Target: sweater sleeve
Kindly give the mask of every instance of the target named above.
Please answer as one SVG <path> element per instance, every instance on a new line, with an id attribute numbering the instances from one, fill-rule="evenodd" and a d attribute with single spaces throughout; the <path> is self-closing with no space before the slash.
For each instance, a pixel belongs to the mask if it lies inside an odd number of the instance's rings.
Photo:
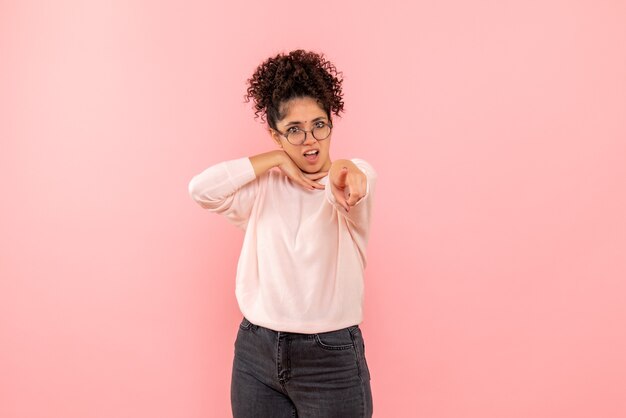
<path id="1" fill-rule="evenodd" d="M 377 178 L 377 173 L 369 163 L 362 159 L 354 158 L 350 160 L 365 174 L 367 179 L 366 194 L 347 212 L 336 200 L 332 192 L 330 181 L 326 184 L 325 189 L 326 196 L 328 200 L 336 209 L 340 213 L 349 221 L 347 225 L 363 229 L 368 229 L 370 220 Z"/>
<path id="2" fill-rule="evenodd" d="M 190 197 L 203 208 L 224 215 L 230 222 L 245 230 L 258 190 L 258 181 L 249 158 L 246 157 L 219 163 L 207 168 L 192 178 L 187 186 Z"/>

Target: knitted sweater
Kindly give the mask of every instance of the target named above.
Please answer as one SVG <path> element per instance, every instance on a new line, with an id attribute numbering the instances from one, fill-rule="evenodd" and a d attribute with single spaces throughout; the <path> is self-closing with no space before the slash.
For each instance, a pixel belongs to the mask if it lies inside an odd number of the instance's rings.
<path id="1" fill-rule="evenodd" d="M 367 192 L 348 213 L 337 203 L 332 193 L 328 175 L 318 181 L 325 186 L 325 190 L 307 190 L 293 182 L 277 169 L 269 170 L 257 178 L 249 158 L 245 157 L 219 163 L 208 168 L 193 177 L 189 183 L 189 194 L 201 207 L 225 216 L 231 223 L 246 231 L 237 268 L 235 292 L 241 313 L 252 323 L 278 331 L 306 333 L 326 332 L 361 323 L 364 294 L 364 272 L 371 214 L 377 174 L 369 163 L 361 159 L 350 160 L 367 176 Z"/>

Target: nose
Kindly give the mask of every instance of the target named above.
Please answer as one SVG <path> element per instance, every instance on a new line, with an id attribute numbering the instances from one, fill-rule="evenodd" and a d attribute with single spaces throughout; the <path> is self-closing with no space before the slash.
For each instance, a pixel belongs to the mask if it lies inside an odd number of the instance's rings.
<path id="1" fill-rule="evenodd" d="M 312 133 L 312 130 L 308 130 L 310 131 L 306 131 L 306 136 L 305 140 L 302 145 L 309 145 L 313 144 L 317 141 L 314 137 Z"/>
<path id="2" fill-rule="evenodd" d="M 306 137 L 303 142 L 302 145 L 311 145 L 315 143 L 315 141 L 317 141 L 311 132 L 307 132 L 306 135 Z"/>

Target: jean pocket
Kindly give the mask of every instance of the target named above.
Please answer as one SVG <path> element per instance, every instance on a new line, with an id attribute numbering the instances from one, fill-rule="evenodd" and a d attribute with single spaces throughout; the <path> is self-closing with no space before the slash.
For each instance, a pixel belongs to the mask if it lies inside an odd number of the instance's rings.
<path id="1" fill-rule="evenodd" d="M 339 330 L 333 331 L 314 334 L 314 338 L 318 346 L 324 349 L 329 350 L 345 350 L 354 348 L 354 344 L 349 328 L 345 328 Z"/>
<path id="2" fill-rule="evenodd" d="M 243 318 L 239 326 L 241 330 L 249 330 L 252 324 L 251 323 L 247 318 L 243 317 Z"/>

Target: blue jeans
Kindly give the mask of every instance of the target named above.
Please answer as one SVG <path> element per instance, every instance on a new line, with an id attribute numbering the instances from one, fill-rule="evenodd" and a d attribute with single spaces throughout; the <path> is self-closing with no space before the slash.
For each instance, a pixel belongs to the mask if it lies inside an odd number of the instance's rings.
<path id="1" fill-rule="evenodd" d="M 369 371 L 365 356 L 365 348 L 361 330 L 357 325 L 333 331 L 313 334 L 279 332 L 253 324 L 244 317 L 240 325 L 234 346 L 235 350 L 231 384 L 231 405 L 234 418 L 270 418 L 295 417 L 306 418 L 315 417 L 332 418 L 372 417 L 373 407 Z"/>

